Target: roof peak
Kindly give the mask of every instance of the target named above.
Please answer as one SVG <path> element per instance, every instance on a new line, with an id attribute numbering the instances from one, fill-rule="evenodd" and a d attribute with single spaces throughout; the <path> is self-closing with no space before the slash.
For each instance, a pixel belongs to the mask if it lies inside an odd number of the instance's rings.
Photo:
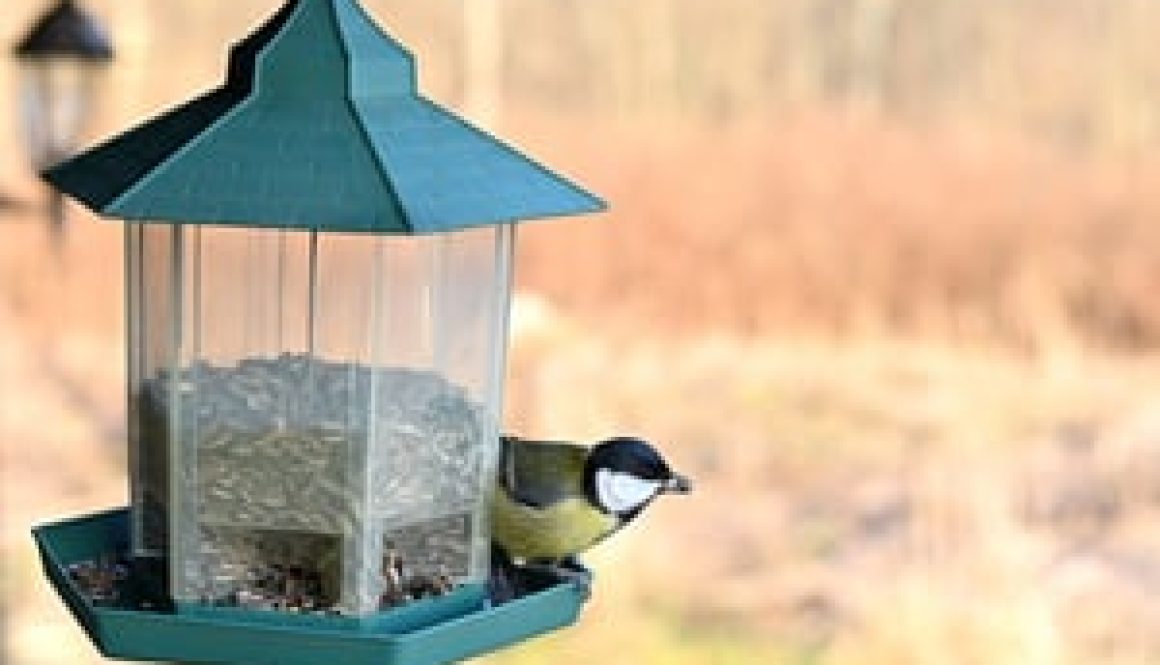
<path id="1" fill-rule="evenodd" d="M 288 0 L 276 14 L 255 32 L 232 49 L 227 85 L 260 96 L 289 96 L 303 98 L 328 99 L 339 95 L 352 98 L 383 95 L 418 94 L 416 66 L 410 52 L 380 28 L 356 0 Z"/>
<path id="2" fill-rule="evenodd" d="M 134 220 L 388 233 L 426 233 L 599 211 L 603 202 L 419 94 L 413 56 L 379 28 L 355 0 L 289 0 L 272 18 L 232 48 L 226 85 L 52 169 L 45 177 L 61 191 L 77 197 L 101 215 Z"/>

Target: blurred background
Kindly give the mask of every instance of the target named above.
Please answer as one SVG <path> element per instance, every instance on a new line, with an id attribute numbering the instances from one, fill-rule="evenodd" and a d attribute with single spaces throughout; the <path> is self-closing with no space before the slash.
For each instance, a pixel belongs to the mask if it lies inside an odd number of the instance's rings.
<path id="1" fill-rule="evenodd" d="M 595 552 L 596 592 L 578 627 L 483 660 L 494 665 L 660 663 L 682 665 L 999 665 L 1140 664 L 1160 662 L 1160 193 L 1160 5 L 1148 0 L 364 0 L 369 9 L 419 56 L 423 89 L 602 194 L 614 206 L 607 216 L 523 227 L 506 425 L 528 435 L 582 439 L 632 431 L 654 439 L 698 481 L 696 495 L 658 504 L 641 523 Z M 64 240 L 53 240 L 19 130 L 19 72 L 11 58 L 0 67 L 0 577 L 4 663 L 27 665 L 101 662 L 41 577 L 28 531 L 33 522 L 126 502 L 121 228 L 72 208 Z M 220 81 L 227 46 L 276 9 L 277 0 L 88 0 L 115 40 L 118 59 L 104 75 L 86 143 L 143 119 Z M 47 3 L 5 0 L 0 43 L 14 44 Z"/>

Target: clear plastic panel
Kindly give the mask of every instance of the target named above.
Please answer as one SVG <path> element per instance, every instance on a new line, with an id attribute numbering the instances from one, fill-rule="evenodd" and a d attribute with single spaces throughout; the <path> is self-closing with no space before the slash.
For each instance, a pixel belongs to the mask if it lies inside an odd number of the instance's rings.
<path id="1" fill-rule="evenodd" d="M 433 516 L 465 515 L 471 517 L 471 529 L 463 561 L 452 565 L 469 579 L 485 579 L 488 573 L 489 537 L 487 499 L 495 470 L 499 421 L 502 413 L 503 369 L 506 359 L 507 334 L 514 226 L 504 225 L 439 236 L 431 240 L 436 244 L 431 269 L 431 306 L 433 353 L 436 372 L 450 384 L 465 392 L 467 403 L 473 406 L 473 414 L 458 416 L 463 424 L 470 424 L 473 454 L 448 455 L 454 460 L 433 485 L 437 490 L 431 505 Z"/>
<path id="2" fill-rule="evenodd" d="M 357 614 L 369 613 L 377 609 L 381 591 L 378 582 L 382 553 L 373 544 L 370 524 L 367 518 L 371 488 L 369 482 L 369 433 L 375 426 L 370 407 L 379 369 L 373 366 L 372 346 L 379 341 L 374 339 L 372 323 L 376 315 L 371 296 L 376 276 L 378 239 L 372 236 L 311 235 L 309 244 L 317 250 L 316 258 L 307 260 L 313 296 L 307 299 L 313 324 L 310 341 L 314 367 L 311 408 L 315 420 L 335 442 L 341 440 L 345 456 L 342 508 L 348 521 L 342 530 L 342 582 L 341 605 L 344 611 Z"/>
<path id="3" fill-rule="evenodd" d="M 179 600 L 365 614 L 468 581 L 483 581 L 487 574 L 486 497 L 494 474 L 510 287 L 511 227 L 484 228 L 450 235 L 395 237 L 199 227 L 148 227 L 129 236 L 131 379 L 135 405 L 135 499 L 167 488 L 165 469 L 174 482 L 168 507 L 173 594 Z"/>
<path id="4" fill-rule="evenodd" d="M 174 539 L 174 590 L 179 600 L 243 601 L 246 597 L 277 605 L 291 602 L 253 587 L 274 568 L 302 570 L 308 578 L 334 578 L 342 563 L 337 555 L 310 568 L 276 553 L 286 551 L 285 540 L 330 541 L 354 528 L 357 507 L 352 505 L 348 474 L 353 452 L 333 406 L 323 405 L 321 384 L 331 372 L 322 360 L 309 354 L 308 341 L 312 324 L 309 317 L 308 238 L 304 234 L 225 228 L 188 228 L 185 257 L 189 308 L 182 365 L 183 389 L 175 421 L 180 423 L 180 460 L 172 470 L 181 483 L 180 506 L 172 515 L 180 537 Z M 329 395 L 346 409 L 356 408 L 357 395 Z M 271 556 L 245 561 L 253 552 L 269 550 Z M 256 550 L 248 545 L 256 539 L 270 546 Z"/>
<path id="5" fill-rule="evenodd" d="M 167 551 L 169 492 L 169 423 L 167 382 L 154 380 L 168 375 L 176 354 L 175 324 L 179 300 L 176 291 L 178 283 L 174 275 L 173 232 L 170 226 L 131 224 L 125 228 L 126 246 L 127 328 L 129 337 L 128 370 L 128 432 L 131 471 L 130 478 L 133 503 L 133 549 L 137 555 L 163 555 Z"/>

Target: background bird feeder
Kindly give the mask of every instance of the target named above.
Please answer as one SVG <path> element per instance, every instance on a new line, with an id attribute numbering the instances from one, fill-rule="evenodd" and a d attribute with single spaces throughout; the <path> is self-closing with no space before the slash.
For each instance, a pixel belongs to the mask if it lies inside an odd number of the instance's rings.
<path id="1" fill-rule="evenodd" d="M 12 51 L 20 65 L 20 89 L 19 98 L 21 125 L 31 164 L 38 171 L 58 163 L 73 153 L 94 110 L 102 72 L 113 59 L 113 47 L 103 27 L 73 0 L 61 0 L 37 20 Z M 64 220 L 63 197 L 54 191 L 49 203 L 49 214 L 57 229 Z"/>
<path id="2" fill-rule="evenodd" d="M 102 215 L 126 220 L 131 508 L 42 528 L 37 533 L 49 575 L 105 654 L 138 659 L 260 663 L 320 663 L 342 648 L 344 663 L 434 663 L 485 651 L 572 621 L 582 601 L 580 591 L 564 583 L 495 608 L 486 599 L 490 534 L 486 517 L 497 457 L 516 221 L 600 211 L 602 202 L 419 95 L 411 54 L 378 29 L 354 0 L 292 0 L 261 28 L 232 49 L 226 84 L 50 171 L 48 181 Z M 110 555 L 120 547 L 132 553 L 123 563 Z"/>
<path id="3" fill-rule="evenodd" d="M 61 0 L 37 20 L 30 30 L 14 48 L 14 54 L 21 66 L 19 98 L 23 132 L 33 165 L 39 170 L 50 166 L 71 154 L 92 111 L 99 86 L 100 73 L 113 58 L 113 48 L 102 26 L 73 0 Z"/>

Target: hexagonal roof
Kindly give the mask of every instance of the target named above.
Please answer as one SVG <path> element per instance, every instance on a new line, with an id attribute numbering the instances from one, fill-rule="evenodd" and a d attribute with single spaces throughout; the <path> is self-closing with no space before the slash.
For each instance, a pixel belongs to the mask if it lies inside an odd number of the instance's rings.
<path id="1" fill-rule="evenodd" d="M 44 178 L 101 215 L 133 220 L 391 233 L 423 233 L 600 211 L 604 202 L 419 94 L 412 55 L 377 27 L 355 0 L 290 0 L 272 19 L 232 49 L 226 84 L 48 171 Z"/>

